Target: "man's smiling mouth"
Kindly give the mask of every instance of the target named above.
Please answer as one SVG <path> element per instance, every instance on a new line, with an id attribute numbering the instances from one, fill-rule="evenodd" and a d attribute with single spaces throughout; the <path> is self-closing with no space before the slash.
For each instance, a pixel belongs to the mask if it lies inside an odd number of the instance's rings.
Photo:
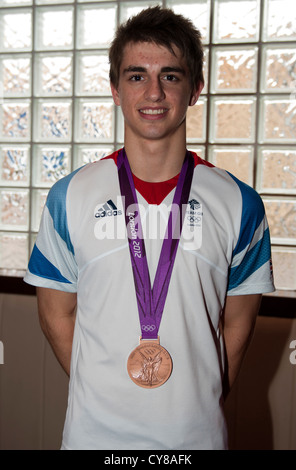
<path id="1" fill-rule="evenodd" d="M 148 108 L 150 109 L 140 109 L 140 112 L 147 115 L 159 115 L 163 114 L 168 111 L 166 108 L 154 109 Z"/>

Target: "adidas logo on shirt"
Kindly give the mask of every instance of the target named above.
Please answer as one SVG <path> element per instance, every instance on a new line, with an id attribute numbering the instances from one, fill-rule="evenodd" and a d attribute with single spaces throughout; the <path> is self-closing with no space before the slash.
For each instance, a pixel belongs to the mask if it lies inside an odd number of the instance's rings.
<path id="1" fill-rule="evenodd" d="M 122 214 L 122 211 L 117 209 L 116 205 L 115 205 L 111 199 L 109 200 L 95 211 L 95 217 L 97 218 L 101 218 L 120 215 Z"/>

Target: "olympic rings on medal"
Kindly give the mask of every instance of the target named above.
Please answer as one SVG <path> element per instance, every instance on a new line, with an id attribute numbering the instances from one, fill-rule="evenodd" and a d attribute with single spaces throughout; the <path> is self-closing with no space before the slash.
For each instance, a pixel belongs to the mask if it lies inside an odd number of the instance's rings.
<path id="1" fill-rule="evenodd" d="M 155 330 L 156 328 L 156 326 L 154 325 L 143 325 L 142 328 L 143 331 L 147 332 L 151 332 Z"/>

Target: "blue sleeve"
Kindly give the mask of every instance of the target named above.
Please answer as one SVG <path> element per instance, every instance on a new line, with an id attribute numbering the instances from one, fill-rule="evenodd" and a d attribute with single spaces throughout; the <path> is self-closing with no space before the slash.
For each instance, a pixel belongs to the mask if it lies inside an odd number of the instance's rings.
<path id="1" fill-rule="evenodd" d="M 271 256 L 270 234 L 263 203 L 260 196 L 254 189 L 240 181 L 232 175 L 230 175 L 236 182 L 240 190 L 242 201 L 242 205 L 241 222 L 239 236 L 234 250 L 229 274 L 228 289 L 228 295 L 238 295 L 258 293 L 265 293 L 274 291 Z"/>
<path id="2" fill-rule="evenodd" d="M 71 292 L 76 292 L 77 274 L 77 265 L 76 265 L 74 248 L 72 244 L 68 225 L 67 214 L 67 193 L 70 182 L 77 171 L 60 180 L 51 188 L 43 212 L 40 227 L 36 242 L 31 255 L 27 272 L 24 279 L 27 283 L 42 287 L 46 287 Z"/>

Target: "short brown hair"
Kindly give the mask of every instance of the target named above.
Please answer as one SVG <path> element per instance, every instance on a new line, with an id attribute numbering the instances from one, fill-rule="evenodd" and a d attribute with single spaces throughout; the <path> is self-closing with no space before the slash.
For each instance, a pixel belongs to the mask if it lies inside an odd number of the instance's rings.
<path id="1" fill-rule="evenodd" d="M 119 81 L 119 76 L 121 63 L 125 46 L 129 43 L 152 42 L 159 45 L 164 46 L 174 54 L 173 46 L 176 46 L 181 52 L 187 63 L 190 73 L 192 89 L 196 89 L 200 82 L 204 83 L 203 70 L 203 56 L 204 56 L 200 33 L 189 19 L 173 12 L 172 10 L 157 6 L 142 10 L 139 14 L 130 18 L 126 23 L 119 26 L 109 51 L 110 72 L 109 74 L 111 83 L 117 88 Z"/>

